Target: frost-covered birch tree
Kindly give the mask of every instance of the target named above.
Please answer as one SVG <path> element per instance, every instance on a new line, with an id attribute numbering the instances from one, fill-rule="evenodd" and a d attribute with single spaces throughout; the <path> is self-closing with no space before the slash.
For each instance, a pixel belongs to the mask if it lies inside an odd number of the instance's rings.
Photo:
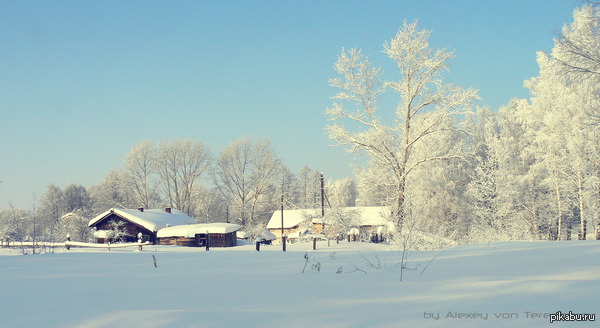
<path id="1" fill-rule="evenodd" d="M 230 204 L 237 209 L 241 226 L 250 228 L 255 218 L 255 212 L 261 201 L 272 189 L 280 176 L 281 161 L 277 155 L 269 140 L 265 138 L 255 140 L 249 137 L 245 137 L 235 141 L 224 148 L 216 159 L 212 174 L 214 183 L 223 196 L 229 200 Z"/>
<path id="2" fill-rule="evenodd" d="M 430 232 L 442 237 L 458 238 L 465 231 L 466 205 L 464 193 L 469 180 L 469 174 L 472 170 L 471 161 L 465 161 L 462 157 L 434 160 L 425 162 L 417 166 L 407 177 L 407 185 L 411 186 L 406 190 L 405 197 L 411 200 L 406 202 L 412 209 L 414 213 L 420 213 L 419 220 L 415 222 L 414 229 Z M 426 142 L 415 148 L 412 156 L 419 158 L 427 156 L 432 150 L 438 153 L 444 153 L 449 152 L 458 147 L 465 147 L 465 133 L 460 131 L 450 118 L 443 122 L 443 127 L 447 133 L 431 135 Z M 469 130 L 472 130 L 471 123 L 467 121 L 464 126 L 469 126 Z M 473 153 L 468 148 L 466 152 Z"/>
<path id="3" fill-rule="evenodd" d="M 130 153 L 126 155 L 125 159 L 126 167 L 126 174 L 129 184 L 131 194 L 137 206 L 147 208 L 154 208 L 158 202 L 157 187 L 155 181 L 152 177 L 156 171 L 157 155 L 157 151 L 153 143 L 146 139 L 131 149 Z"/>
<path id="4" fill-rule="evenodd" d="M 561 69 L 563 74 L 575 75 L 581 77 L 600 76 L 600 12 L 598 6 L 587 4 L 580 9 L 576 9 L 573 14 L 574 22 L 564 26 L 562 30 L 558 33 L 555 42 L 556 45 L 554 50 L 555 58 Z"/>
<path id="5" fill-rule="evenodd" d="M 323 218 L 325 224 L 325 228 L 324 233 L 330 237 L 337 236 L 343 238 L 350 230 L 350 229 L 358 227 L 360 223 L 359 218 L 360 214 L 358 210 L 351 208 L 339 206 L 338 207 L 336 203 L 332 208 L 327 209 Z"/>
<path id="6" fill-rule="evenodd" d="M 23 242 L 27 236 L 27 232 L 29 228 L 28 219 L 28 214 L 25 210 L 18 208 L 14 207 L 10 201 L 9 204 L 9 209 L 4 212 L 4 228 L 3 228 L 5 237 L 8 237 L 10 241 L 15 242 Z"/>
<path id="7" fill-rule="evenodd" d="M 555 46 L 552 52 L 552 57 L 558 66 L 558 70 L 570 86 L 573 93 L 577 93 L 578 113 L 583 112 L 588 116 L 577 120 L 583 120 L 583 128 L 570 129 L 567 131 L 587 135 L 588 147 L 582 152 L 583 143 L 576 147 L 580 150 L 573 153 L 580 158 L 571 162 L 574 166 L 576 176 L 575 181 L 578 189 L 579 211 L 581 215 L 581 228 L 578 235 L 581 240 L 586 238 L 585 224 L 591 214 L 596 222 L 596 239 L 600 239 L 600 214 L 598 210 L 598 204 L 600 204 L 600 186 L 597 181 L 600 177 L 600 171 L 597 158 L 598 154 L 597 140 L 598 130 L 589 128 L 590 123 L 594 125 L 600 125 L 600 94 L 596 87 L 600 81 L 600 1 L 584 1 L 585 5 L 580 9 L 575 9 L 573 15 L 574 20 L 571 24 L 565 25 L 555 41 Z M 585 179 L 586 165 L 592 165 L 592 179 Z M 586 189 L 594 196 L 586 202 L 590 204 L 586 212 L 583 200 L 587 198 Z M 569 143 L 568 148 L 573 147 L 581 137 L 571 136 L 573 140 Z"/>
<path id="8" fill-rule="evenodd" d="M 270 203 L 273 205 L 272 210 L 281 209 L 281 198 L 283 194 L 284 209 L 297 209 L 301 207 L 302 191 L 300 182 L 296 175 L 292 172 L 291 172 L 289 168 L 282 164 L 280 171 L 280 176 L 275 179 L 276 183 L 273 190 Z"/>
<path id="9" fill-rule="evenodd" d="M 57 232 L 59 241 L 65 241 L 68 234 L 72 241 L 89 242 L 93 240 L 94 232 L 95 228 L 90 228 L 88 225 L 90 219 L 84 215 L 82 210 L 76 210 L 67 214 L 62 217 Z"/>
<path id="10" fill-rule="evenodd" d="M 356 167 L 354 173 L 356 177 L 357 193 L 358 193 L 356 202 L 358 206 L 383 206 L 393 204 L 396 196 L 396 188 L 394 184 L 393 172 L 391 172 L 375 158 L 371 158 L 368 163 L 367 167 Z"/>
<path id="11" fill-rule="evenodd" d="M 596 126 L 589 116 L 589 108 L 598 108 L 598 87 L 595 78 L 579 79 L 578 73 L 565 71 L 559 58 L 564 50 L 560 40 L 555 40 L 556 44 L 551 54 L 538 53 L 537 61 L 540 67 L 540 75 L 525 82 L 525 86 L 530 89 L 532 95 L 530 104 L 521 108 L 523 121 L 526 126 L 525 138 L 530 142 L 522 149 L 529 167 L 530 176 L 535 175 L 544 177 L 538 180 L 538 198 L 543 201 L 541 208 L 546 208 L 546 212 L 548 239 L 559 240 L 570 239 L 573 226 L 579 226 L 578 239 L 586 239 L 588 218 L 597 217 L 598 191 L 600 187 L 596 167 L 595 143 L 598 135 Z M 576 22 L 570 26 L 579 26 L 577 9 L 574 15 Z"/>
<path id="12" fill-rule="evenodd" d="M 42 197 L 40 202 L 39 213 L 41 217 L 45 222 L 45 225 L 51 229 L 53 227 L 58 223 L 60 219 L 65 213 L 65 207 L 63 195 L 63 191 L 59 187 L 52 183 L 47 187 L 47 190 Z"/>
<path id="13" fill-rule="evenodd" d="M 442 82 L 442 73 L 448 70 L 449 61 L 453 56 L 453 52 L 446 49 L 433 50 L 429 45 L 430 31 L 417 29 L 417 22 L 409 24 L 405 21 L 394 38 L 384 44 L 384 53 L 398 65 L 400 78 L 394 81 L 383 81 L 380 69 L 372 65 L 367 57 L 363 56 L 360 50 L 354 49 L 347 51 L 343 49 L 334 66 L 336 71 L 341 77 L 330 79 L 330 84 L 341 90 L 333 98 L 337 100 L 326 112 L 334 123 L 326 128 L 329 138 L 336 141 L 336 145 L 348 147 L 347 151 L 354 153 L 366 153 L 388 172 L 393 180 L 395 195 L 395 222 L 400 232 L 404 216 L 404 202 L 407 185 L 407 178 L 415 168 L 426 162 L 464 157 L 463 147 L 455 147 L 449 150 L 443 145 L 436 149 L 435 145 L 431 145 L 427 153 L 417 155 L 415 150 L 427 143 L 435 136 L 440 140 L 445 140 L 444 135 L 448 133 L 445 123 L 449 120 L 458 120 L 461 116 L 470 112 L 473 100 L 478 98 L 476 90 L 466 89 Z M 378 101 L 385 89 L 391 89 L 399 95 L 399 103 L 393 111 L 388 109 L 383 111 L 385 118 L 379 116 Z M 343 125 L 347 121 L 360 128 L 352 129 Z"/>
<path id="14" fill-rule="evenodd" d="M 227 219 L 227 201 L 216 188 L 208 189 L 201 185 L 196 187 L 195 198 L 196 205 L 191 216 L 199 223 L 204 223 L 225 222 Z"/>
<path id="15" fill-rule="evenodd" d="M 196 185 L 199 184 L 205 172 L 209 169 L 212 162 L 212 156 L 209 147 L 200 141 L 194 141 L 190 139 L 176 139 L 165 141 L 160 143 L 156 161 L 157 164 L 156 169 L 160 177 L 165 196 L 171 207 L 176 208 L 190 215 L 194 204 Z"/>
<path id="16" fill-rule="evenodd" d="M 348 177 L 346 178 L 337 180 L 329 179 L 325 186 L 326 195 L 329 204 L 333 207 L 352 207 L 356 206 L 356 199 L 357 197 L 356 184 L 353 178 Z"/>
<path id="17" fill-rule="evenodd" d="M 269 139 L 265 138 L 261 138 L 255 141 L 253 154 L 253 169 L 250 176 L 253 185 L 252 188 L 252 203 L 249 223 L 251 226 L 256 215 L 255 211 L 262 197 L 273 191 L 280 175 L 282 162 L 271 145 Z M 268 202 L 269 197 L 264 198 Z"/>
<path id="18" fill-rule="evenodd" d="M 63 192 L 63 196 L 65 208 L 65 213 L 72 212 L 78 209 L 88 212 L 92 211 L 93 203 L 88 191 L 83 185 L 73 183 L 67 186 L 66 186 Z"/>
<path id="19" fill-rule="evenodd" d="M 109 208 L 126 208 L 135 207 L 137 204 L 130 195 L 131 187 L 125 171 L 117 169 L 111 169 L 108 173 L 98 185 L 90 189 L 90 193 L 92 197 L 94 205 L 94 213 L 100 213 Z"/>
<path id="20" fill-rule="evenodd" d="M 309 166 L 305 165 L 301 170 L 298 175 L 298 187 L 300 191 L 300 200 L 299 207 L 303 209 L 316 208 L 320 206 L 320 174 L 318 170 L 310 168 Z"/>
<path id="21" fill-rule="evenodd" d="M 466 195 L 468 199 L 468 213 L 471 218 L 468 233 L 464 238 L 468 243 L 513 240 L 532 239 L 532 234 L 538 229 L 531 229 L 527 221 L 516 212 L 523 210 L 515 205 L 515 195 L 518 189 L 515 183 L 515 170 L 514 155 L 511 150 L 511 144 L 501 133 L 497 115 L 488 109 L 481 109 L 478 113 L 479 126 L 477 135 L 478 149 L 474 169 L 469 173 L 470 181 Z"/>
<path id="22" fill-rule="evenodd" d="M 549 228 L 546 218 L 551 216 L 551 194 L 544 182 L 548 175 L 546 168 L 539 160 L 540 154 L 545 153 L 537 141 L 537 131 L 540 127 L 539 121 L 535 120 L 529 101 L 522 99 L 512 99 L 508 105 L 500 108 L 497 116 L 497 120 L 500 131 L 498 137 L 498 147 L 502 147 L 502 155 L 498 157 L 501 162 L 499 166 L 500 173 L 505 177 L 507 190 L 511 193 L 503 201 L 509 202 L 514 216 L 513 220 L 520 219 L 526 224 L 526 228 L 529 232 L 531 239 L 541 239 Z"/>

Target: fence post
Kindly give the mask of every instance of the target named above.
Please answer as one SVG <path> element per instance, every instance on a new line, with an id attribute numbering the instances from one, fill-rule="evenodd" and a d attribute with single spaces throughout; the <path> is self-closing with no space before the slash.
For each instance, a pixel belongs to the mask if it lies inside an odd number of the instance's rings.
<path id="1" fill-rule="evenodd" d="M 316 250 L 316 237 L 313 237 L 313 250 Z"/>
<path id="2" fill-rule="evenodd" d="M 206 232 L 206 242 L 205 240 L 206 246 L 206 251 L 209 251 L 210 245 L 209 246 L 210 242 L 210 235 L 208 229 Z"/>
<path id="3" fill-rule="evenodd" d="M 285 253 L 286 249 L 286 236 L 284 232 L 282 235 L 283 250 Z"/>

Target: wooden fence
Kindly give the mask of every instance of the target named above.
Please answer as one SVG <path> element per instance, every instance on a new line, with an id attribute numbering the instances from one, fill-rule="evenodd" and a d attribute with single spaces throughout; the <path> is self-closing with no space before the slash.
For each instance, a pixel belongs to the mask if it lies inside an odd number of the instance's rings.
<path id="1" fill-rule="evenodd" d="M 150 245 L 150 242 L 138 243 L 123 243 L 111 244 L 89 243 L 68 241 L 64 243 L 64 247 L 68 250 L 70 250 L 70 247 L 94 248 L 103 248 L 108 250 L 116 248 L 138 247 L 140 251 L 144 245 Z"/>
<path id="2" fill-rule="evenodd" d="M 128 243 L 108 244 L 88 243 L 71 241 L 67 241 L 63 243 L 45 242 L 30 242 L 3 242 L 0 246 L 1 248 L 18 249 L 30 249 L 65 248 L 69 251 L 71 247 L 88 248 L 103 248 L 108 250 L 116 248 L 138 247 L 139 250 L 142 250 L 142 246 L 151 244 L 149 242 L 139 243 Z"/>

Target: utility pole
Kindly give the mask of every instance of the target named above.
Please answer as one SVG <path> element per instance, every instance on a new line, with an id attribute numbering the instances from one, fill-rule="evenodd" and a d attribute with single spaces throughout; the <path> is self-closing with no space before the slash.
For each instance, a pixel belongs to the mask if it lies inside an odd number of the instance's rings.
<path id="1" fill-rule="evenodd" d="M 322 226 L 323 232 L 325 231 L 324 212 L 324 179 L 322 171 L 320 176 L 321 182 L 321 197 L 322 221 Z"/>
<path id="2" fill-rule="evenodd" d="M 322 171 L 320 175 L 321 185 L 321 195 L 322 219 L 324 216 L 324 179 Z"/>
<path id="3" fill-rule="evenodd" d="M 36 204 L 37 196 L 35 190 L 33 194 L 32 207 L 33 229 L 33 237 L 32 252 L 35 256 L 36 232 L 36 213 L 35 215 L 36 209 Z"/>
<path id="4" fill-rule="evenodd" d="M 284 253 L 286 250 L 286 237 L 284 231 L 284 184 L 284 179 L 282 176 L 282 185 L 281 204 L 281 233 L 283 249 Z"/>

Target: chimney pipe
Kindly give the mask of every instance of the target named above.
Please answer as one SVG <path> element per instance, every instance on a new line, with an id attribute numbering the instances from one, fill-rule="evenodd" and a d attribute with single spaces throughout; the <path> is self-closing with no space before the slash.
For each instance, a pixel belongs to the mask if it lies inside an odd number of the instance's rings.
<path id="1" fill-rule="evenodd" d="M 168 213 L 171 213 L 171 208 L 167 207 L 166 209 L 165 207 L 165 211 Z"/>

